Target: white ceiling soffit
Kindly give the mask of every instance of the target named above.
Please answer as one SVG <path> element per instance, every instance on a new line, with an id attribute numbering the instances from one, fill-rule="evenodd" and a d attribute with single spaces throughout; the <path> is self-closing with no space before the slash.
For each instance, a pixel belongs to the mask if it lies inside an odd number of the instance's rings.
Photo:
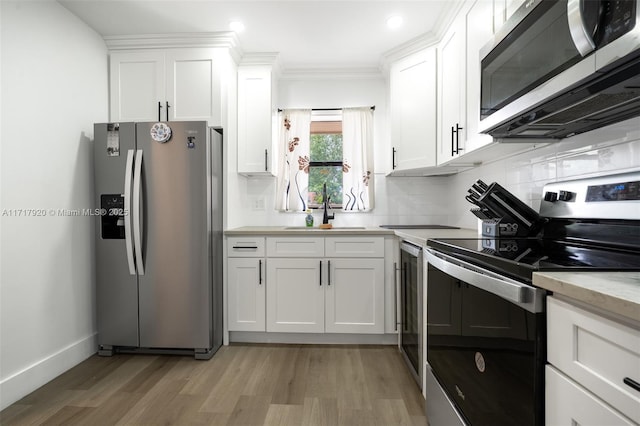
<path id="1" fill-rule="evenodd" d="M 450 21 L 461 1 L 455 0 L 416 0 L 410 1 L 364 0 L 321 1 L 315 0 L 255 1 L 237 0 L 230 1 L 204 0 L 57 0 L 65 7 L 103 36 L 212 32 L 229 31 L 229 22 L 236 20 L 244 22 L 245 30 L 237 34 L 243 52 L 278 52 L 280 63 L 285 70 L 316 69 L 378 69 L 388 54 L 406 46 L 410 48 L 420 44 L 420 40 L 435 40 Z M 386 27 L 386 20 L 393 15 L 403 16 L 403 26 L 393 30 Z"/>

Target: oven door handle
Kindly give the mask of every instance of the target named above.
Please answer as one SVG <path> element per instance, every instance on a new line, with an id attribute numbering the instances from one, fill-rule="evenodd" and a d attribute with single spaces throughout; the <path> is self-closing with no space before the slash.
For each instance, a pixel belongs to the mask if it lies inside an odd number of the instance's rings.
<path id="1" fill-rule="evenodd" d="M 545 291 L 503 276 L 442 253 L 436 251 L 430 248 L 426 248 L 426 256 L 428 263 L 445 273 L 453 277 L 473 286 L 489 292 L 506 300 L 518 305 L 531 312 L 535 313 L 544 311 L 544 297 Z"/>

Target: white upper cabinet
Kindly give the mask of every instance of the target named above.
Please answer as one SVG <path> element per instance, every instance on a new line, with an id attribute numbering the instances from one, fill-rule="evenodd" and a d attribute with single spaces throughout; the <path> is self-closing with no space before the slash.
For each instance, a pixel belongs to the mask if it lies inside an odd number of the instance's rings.
<path id="1" fill-rule="evenodd" d="M 490 41 L 494 34 L 494 26 L 492 22 L 493 10 L 493 0 L 476 0 L 465 15 L 466 41 L 466 111 L 466 134 L 465 148 L 469 153 L 492 142 L 492 136 L 478 133 L 480 115 L 481 72 L 480 61 L 480 51 L 485 44 Z"/>
<path id="2" fill-rule="evenodd" d="M 241 64 L 238 69 L 238 174 L 275 176 L 276 153 L 275 149 L 277 112 L 275 98 L 275 79 L 272 65 L 256 64 Z"/>
<path id="3" fill-rule="evenodd" d="M 128 51 L 126 52 L 111 52 L 110 57 L 110 118 L 111 122 L 144 121 L 158 121 L 161 114 L 164 121 L 165 117 L 160 108 L 165 101 L 165 60 L 163 52 L 155 51 Z"/>
<path id="4" fill-rule="evenodd" d="M 220 72 L 216 63 L 216 57 L 214 49 L 182 49 L 178 50 L 168 50 L 165 55 L 166 77 L 166 101 L 169 105 L 168 112 L 170 121 L 179 121 L 202 120 L 208 121 L 210 125 L 221 124 L 215 118 L 221 116 L 220 105 L 221 94 L 220 89 Z"/>
<path id="5" fill-rule="evenodd" d="M 439 123 L 438 142 L 438 166 L 469 167 L 490 160 L 494 160 L 542 145 L 535 142 L 512 144 L 498 143 L 489 135 L 479 133 L 481 81 L 481 62 L 480 51 L 493 38 L 496 29 L 503 24 L 508 12 L 512 13 L 524 2 L 520 0 L 468 0 L 463 6 L 438 46 L 438 94 L 440 100 L 438 104 Z"/>
<path id="6" fill-rule="evenodd" d="M 223 126 L 226 119 L 228 95 L 228 87 L 234 87 L 237 53 L 235 36 L 227 34 L 208 33 L 190 34 L 130 36 L 109 36 L 105 38 L 109 53 L 110 122 L 140 121 L 207 121 L 210 126 Z"/>
<path id="7" fill-rule="evenodd" d="M 442 164 L 464 153 L 466 129 L 464 100 L 465 96 L 465 30 L 464 21 L 459 17 L 454 23 L 441 42 L 438 50 L 439 60 L 439 95 L 440 129 L 439 133 L 437 163 Z"/>
<path id="8" fill-rule="evenodd" d="M 436 163 L 436 57 L 435 48 L 428 48 L 399 60 L 390 66 L 390 94 L 392 163 L 391 168 L 392 172 L 430 167 L 434 167 Z"/>

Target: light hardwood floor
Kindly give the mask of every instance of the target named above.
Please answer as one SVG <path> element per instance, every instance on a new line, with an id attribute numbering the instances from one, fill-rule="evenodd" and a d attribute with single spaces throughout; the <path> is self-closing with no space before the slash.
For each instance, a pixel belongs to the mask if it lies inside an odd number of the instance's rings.
<path id="1" fill-rule="evenodd" d="M 92 357 L 0 412 L 1 425 L 231 425 L 364 425 L 368 426 L 425 425 L 424 400 L 419 389 L 407 371 L 397 347 L 391 346 L 248 345 L 237 344 L 221 348 L 210 361 L 198 361 L 186 356 L 127 355 L 119 354 L 112 357 Z"/>

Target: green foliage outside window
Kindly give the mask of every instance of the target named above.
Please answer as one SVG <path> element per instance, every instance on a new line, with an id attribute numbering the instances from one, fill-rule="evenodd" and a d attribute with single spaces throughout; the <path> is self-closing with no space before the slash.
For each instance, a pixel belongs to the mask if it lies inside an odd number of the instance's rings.
<path id="1" fill-rule="evenodd" d="M 342 207 L 342 179 L 343 175 L 342 164 L 343 160 L 342 153 L 342 134 L 311 134 L 310 140 L 309 188 L 308 186 L 309 200 L 309 204 L 313 207 L 321 207 L 323 202 L 322 195 L 323 184 L 327 183 L 327 192 L 330 198 L 331 207 Z"/>

